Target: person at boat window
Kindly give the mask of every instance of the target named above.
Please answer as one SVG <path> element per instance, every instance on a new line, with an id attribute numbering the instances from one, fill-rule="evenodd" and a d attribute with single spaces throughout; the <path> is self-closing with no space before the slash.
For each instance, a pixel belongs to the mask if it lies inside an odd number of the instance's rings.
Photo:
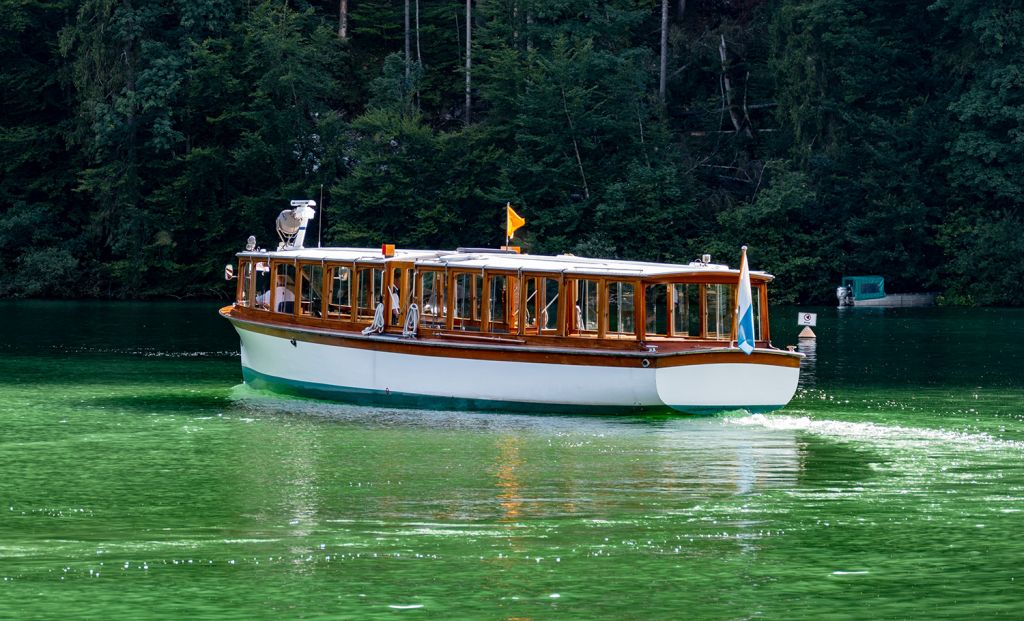
<path id="1" fill-rule="evenodd" d="M 294 294 L 292 290 L 292 280 L 284 274 L 277 275 L 277 283 L 275 289 L 275 297 L 277 304 L 277 312 L 289 312 L 289 309 L 294 308 Z M 257 298 L 257 304 L 265 308 L 269 308 L 271 291 L 269 289 Z"/>
<path id="2" fill-rule="evenodd" d="M 392 313 L 395 320 L 399 320 L 401 312 L 399 292 L 397 287 L 394 285 L 390 285 L 388 289 Z"/>

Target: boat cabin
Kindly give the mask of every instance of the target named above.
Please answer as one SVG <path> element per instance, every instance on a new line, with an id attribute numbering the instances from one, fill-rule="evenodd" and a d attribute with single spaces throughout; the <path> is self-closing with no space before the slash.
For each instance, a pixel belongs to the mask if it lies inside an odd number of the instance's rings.
<path id="1" fill-rule="evenodd" d="M 851 297 L 851 301 L 856 300 L 861 301 L 884 298 L 886 295 L 883 276 L 870 275 L 872 276 L 843 276 L 840 288 L 845 289 L 845 293 Z"/>
<path id="2" fill-rule="evenodd" d="M 343 332 L 366 332 L 433 338 L 542 344 L 579 347 L 585 339 L 588 347 L 676 349 L 709 345 L 708 341 L 720 341 L 723 347 L 734 338 L 734 311 L 739 272 L 706 260 L 682 265 L 581 258 L 570 255 L 539 256 L 481 249 L 461 249 L 457 251 L 399 250 L 381 249 L 333 248 L 243 252 L 238 255 L 236 310 L 247 319 Z M 750 273 L 757 342 L 768 342 L 767 284 L 773 277 L 761 272 Z"/>

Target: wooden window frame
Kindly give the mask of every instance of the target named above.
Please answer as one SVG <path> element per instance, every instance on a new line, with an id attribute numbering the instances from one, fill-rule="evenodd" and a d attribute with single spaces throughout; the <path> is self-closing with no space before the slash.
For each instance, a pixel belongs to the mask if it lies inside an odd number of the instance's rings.
<path id="1" fill-rule="evenodd" d="M 327 312 L 324 314 L 325 318 L 334 321 L 354 321 L 353 284 L 355 280 L 355 261 L 350 262 L 330 262 L 325 264 L 324 277 L 324 287 Z M 345 282 L 345 287 L 348 291 L 349 310 L 347 313 L 341 312 L 340 307 L 337 315 L 332 315 L 330 311 L 330 307 L 333 303 L 336 280 L 334 276 L 334 271 L 341 268 L 349 269 L 349 277 Z"/>
<path id="2" fill-rule="evenodd" d="M 299 264 L 297 259 L 289 260 L 274 260 L 270 261 L 270 282 L 269 311 L 281 315 L 286 315 L 297 316 L 300 297 L 298 286 L 300 278 Z M 276 283 L 279 274 L 278 270 L 284 266 L 291 266 L 295 273 L 292 277 L 293 283 L 290 289 L 293 297 L 293 307 L 291 313 L 278 312 L 277 287 Z"/>

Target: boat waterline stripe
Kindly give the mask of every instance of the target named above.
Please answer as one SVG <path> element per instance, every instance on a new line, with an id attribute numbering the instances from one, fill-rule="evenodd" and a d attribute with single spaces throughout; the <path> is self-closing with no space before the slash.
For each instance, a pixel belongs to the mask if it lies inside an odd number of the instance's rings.
<path id="1" fill-rule="evenodd" d="M 582 405 L 464 398 L 414 394 L 391 391 L 329 385 L 283 378 L 261 373 L 250 368 L 242 366 L 244 382 L 254 388 L 286 395 L 343 402 L 367 406 L 422 409 L 427 410 L 467 410 L 476 411 L 563 414 L 619 415 L 679 412 L 689 414 L 708 415 L 731 411 L 742 410 L 752 413 L 763 413 L 779 409 L 785 405 L 753 406 L 707 405 L 637 406 Z"/>

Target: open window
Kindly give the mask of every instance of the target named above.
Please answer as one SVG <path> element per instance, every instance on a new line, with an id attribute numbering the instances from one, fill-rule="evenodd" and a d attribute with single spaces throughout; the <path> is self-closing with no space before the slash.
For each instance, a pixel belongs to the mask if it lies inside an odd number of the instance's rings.
<path id="1" fill-rule="evenodd" d="M 479 329 L 483 289 L 483 278 L 480 273 L 475 272 L 471 273 L 457 273 L 454 277 L 454 310 L 455 326 L 464 329 Z"/>
<path id="2" fill-rule="evenodd" d="M 597 332 L 599 327 L 599 294 L 600 282 L 593 280 L 573 280 L 574 306 L 572 310 L 574 315 L 572 320 L 575 332 L 582 333 Z"/>
<path id="3" fill-rule="evenodd" d="M 305 316 L 318 317 L 323 317 L 323 298 L 322 294 L 324 269 L 322 265 L 306 264 L 301 267 L 301 279 L 300 290 L 301 294 L 300 309 L 300 314 Z"/>
<path id="4" fill-rule="evenodd" d="M 508 332 L 510 302 L 515 297 L 510 295 L 510 278 L 500 273 L 487 277 L 487 314 L 486 318 L 489 331 Z"/>
<path id="5" fill-rule="evenodd" d="M 541 302 L 543 306 L 541 313 L 541 323 L 544 330 L 552 331 L 557 330 L 560 323 L 560 307 L 559 296 L 560 292 L 559 281 L 553 278 L 541 278 L 541 291 L 543 295 Z"/>
<path id="6" fill-rule="evenodd" d="M 389 283 L 387 289 L 386 303 L 389 310 L 391 326 L 402 326 L 409 308 L 414 301 L 411 292 L 414 274 L 414 270 L 406 264 L 398 264 L 391 267 Z"/>
<path id="7" fill-rule="evenodd" d="M 754 337 L 755 341 L 764 339 L 762 321 L 762 307 L 761 305 L 762 297 L 761 293 L 765 286 L 764 284 L 752 285 L 752 309 L 754 329 Z"/>
<path id="8" fill-rule="evenodd" d="M 356 306 L 358 319 L 373 320 L 377 303 L 382 301 L 384 271 L 382 267 L 358 267 L 356 271 Z"/>
<path id="9" fill-rule="evenodd" d="M 329 295 L 328 318 L 351 318 L 351 269 L 346 266 L 330 266 L 329 271 L 329 283 L 330 291 Z"/>
<path id="10" fill-rule="evenodd" d="M 421 325 L 438 328 L 444 327 L 447 309 L 445 273 L 441 271 L 424 271 L 419 274 L 417 288 L 415 296 L 420 309 Z"/>
<path id="11" fill-rule="evenodd" d="M 706 337 L 713 339 L 722 339 L 727 340 L 732 338 L 733 320 L 735 309 L 735 295 L 736 285 L 716 284 L 705 285 L 706 323 Z"/>
<path id="12" fill-rule="evenodd" d="M 271 287 L 270 268 L 267 262 L 257 261 L 254 266 L 253 290 L 252 303 L 255 308 L 262 310 L 269 310 L 270 306 L 270 291 Z"/>
<path id="13" fill-rule="evenodd" d="M 237 273 L 238 277 L 236 297 L 236 305 L 240 306 L 247 307 L 252 305 L 252 267 L 253 265 L 251 259 L 240 259 Z"/>
<path id="14" fill-rule="evenodd" d="M 608 333 L 618 335 L 635 335 L 635 285 L 631 282 L 613 281 L 608 284 Z"/>
<path id="15" fill-rule="evenodd" d="M 669 290 L 666 284 L 658 283 L 645 286 L 644 304 L 645 308 L 645 335 L 650 336 L 668 336 L 670 326 L 669 303 Z"/>
<path id="16" fill-rule="evenodd" d="M 701 285 L 676 283 L 671 286 L 673 319 L 672 324 L 672 336 L 690 336 L 701 337 L 700 316 L 700 301 Z"/>
<path id="17" fill-rule="evenodd" d="M 274 265 L 274 285 L 270 292 L 270 306 L 276 313 L 295 314 L 295 297 L 296 265 L 288 263 L 279 263 Z"/>

